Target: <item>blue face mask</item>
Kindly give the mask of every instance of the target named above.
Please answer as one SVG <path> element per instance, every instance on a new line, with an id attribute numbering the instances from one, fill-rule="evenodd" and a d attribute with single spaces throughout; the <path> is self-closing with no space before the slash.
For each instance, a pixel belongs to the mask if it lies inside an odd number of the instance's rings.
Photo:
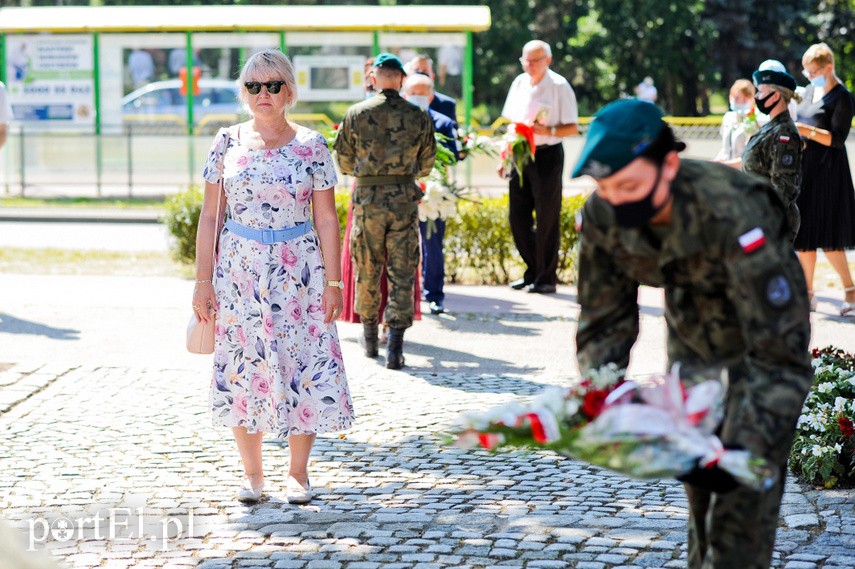
<path id="1" fill-rule="evenodd" d="M 825 75 L 818 75 L 817 77 L 813 78 L 810 82 L 813 87 L 818 88 L 822 88 L 826 86 L 827 82 Z"/>
<path id="2" fill-rule="evenodd" d="M 752 108 L 752 104 L 750 103 L 740 105 L 731 103 L 731 109 L 739 114 L 748 114 Z"/>

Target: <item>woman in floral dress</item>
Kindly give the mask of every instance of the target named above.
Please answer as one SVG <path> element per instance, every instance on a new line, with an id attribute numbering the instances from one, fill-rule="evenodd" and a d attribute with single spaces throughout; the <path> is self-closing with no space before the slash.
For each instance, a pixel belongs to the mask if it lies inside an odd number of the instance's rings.
<path id="1" fill-rule="evenodd" d="M 197 237 L 196 282 L 193 305 L 200 321 L 212 317 L 204 307 L 217 311 L 211 401 L 214 425 L 231 427 L 242 459 L 246 478 L 237 499 L 249 503 L 260 500 L 264 484 L 261 447 L 263 431 L 289 440 L 290 461 L 286 495 L 290 503 L 305 503 L 313 497 L 306 466 L 316 434 L 350 428 L 353 411 L 334 320 L 342 307 L 339 228 L 332 189 L 337 181 L 334 165 L 322 135 L 291 122 L 286 115 L 296 102 L 296 85 L 291 61 L 279 51 L 265 50 L 250 57 L 239 76 L 240 96 L 254 118 L 220 131 L 215 138 L 204 172 L 206 191 Z M 216 266 L 212 267 L 212 244 L 215 233 L 219 235 Z M 216 214 L 219 202 L 226 215 L 222 228 Z"/>

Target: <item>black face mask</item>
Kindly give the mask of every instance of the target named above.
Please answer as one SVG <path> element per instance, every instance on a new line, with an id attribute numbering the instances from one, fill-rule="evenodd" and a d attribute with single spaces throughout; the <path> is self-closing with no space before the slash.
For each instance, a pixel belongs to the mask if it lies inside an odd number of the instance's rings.
<path id="1" fill-rule="evenodd" d="M 617 224 L 620 226 L 629 228 L 640 227 L 644 225 L 648 222 L 667 204 L 667 199 L 661 206 L 653 206 L 653 197 L 661 179 L 662 168 L 661 165 L 657 169 L 657 174 L 656 179 L 651 189 L 645 197 L 637 201 L 624 203 L 617 205 L 611 205 L 614 212 Z"/>
<path id="2" fill-rule="evenodd" d="M 776 106 L 780 99 L 774 103 L 770 104 L 768 102 L 771 97 L 776 93 L 774 91 L 770 93 L 763 99 L 755 99 L 757 108 L 761 113 L 766 114 L 770 114 L 771 110 Z"/>

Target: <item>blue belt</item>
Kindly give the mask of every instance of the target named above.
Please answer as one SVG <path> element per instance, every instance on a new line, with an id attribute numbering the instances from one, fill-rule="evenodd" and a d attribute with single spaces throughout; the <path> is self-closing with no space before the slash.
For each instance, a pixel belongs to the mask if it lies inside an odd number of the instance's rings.
<path id="1" fill-rule="evenodd" d="M 225 222 L 225 228 L 236 235 L 246 238 L 255 240 L 265 244 L 271 244 L 277 242 L 284 242 L 301 236 L 311 231 L 311 223 L 307 221 L 296 226 L 289 228 L 276 230 L 272 229 L 255 229 L 238 223 L 229 218 Z"/>

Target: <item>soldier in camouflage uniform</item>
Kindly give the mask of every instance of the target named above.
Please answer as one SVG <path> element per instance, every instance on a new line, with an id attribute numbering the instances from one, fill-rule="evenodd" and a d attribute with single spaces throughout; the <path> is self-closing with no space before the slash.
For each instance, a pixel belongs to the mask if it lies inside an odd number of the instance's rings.
<path id="1" fill-rule="evenodd" d="M 787 461 L 797 420 L 813 376 L 808 351 L 810 328 L 806 285 L 790 241 L 782 203 L 767 182 L 722 165 L 678 158 L 682 147 L 654 104 L 624 99 L 602 109 L 592 124 L 573 175 L 589 174 L 598 180 L 598 188 L 583 208 L 579 265 L 578 297 L 581 309 L 576 339 L 578 364 L 583 371 L 611 362 L 626 368 L 639 328 L 638 286 L 664 287 L 669 360 L 681 363 L 687 373 L 707 367 L 726 367 L 728 375 L 725 417 L 718 433 L 726 447 L 744 447 L 780 467 L 780 481 L 764 494 L 739 485 L 720 468 L 696 469 L 683 478 L 690 508 L 688 566 L 692 569 L 762 569 L 770 565 Z"/>
<path id="2" fill-rule="evenodd" d="M 756 103 L 759 110 L 770 116 L 771 120 L 766 124 L 748 141 L 742 157 L 742 167 L 744 171 L 761 176 L 769 180 L 777 193 L 786 206 L 786 218 L 791 242 L 796 238 L 800 223 L 800 217 L 798 208 L 795 202 L 799 192 L 799 181 L 802 147 L 801 137 L 789 112 L 788 105 L 793 98 L 800 99 L 795 93 L 796 81 L 786 72 L 767 69 L 756 71 L 753 75 L 754 82 L 758 89 Z"/>
<path id="3" fill-rule="evenodd" d="M 355 277 L 355 310 L 363 323 L 363 343 L 367 357 L 377 356 L 378 313 L 380 302 L 379 285 L 383 267 L 387 268 L 389 295 L 384 320 L 389 326 L 387 350 L 387 368 L 400 369 L 403 365 L 403 332 L 412 325 L 414 309 L 414 279 L 420 256 L 417 205 L 423 195 L 415 179 L 428 175 L 435 161 L 436 149 L 433 121 L 425 111 L 403 99 L 399 94 L 405 74 L 400 60 L 392 54 L 382 53 L 374 59 L 373 79 L 378 95 L 351 107 L 340 125 L 334 147 L 341 172 L 357 177 L 352 199 L 354 223 L 350 238 Z"/>

